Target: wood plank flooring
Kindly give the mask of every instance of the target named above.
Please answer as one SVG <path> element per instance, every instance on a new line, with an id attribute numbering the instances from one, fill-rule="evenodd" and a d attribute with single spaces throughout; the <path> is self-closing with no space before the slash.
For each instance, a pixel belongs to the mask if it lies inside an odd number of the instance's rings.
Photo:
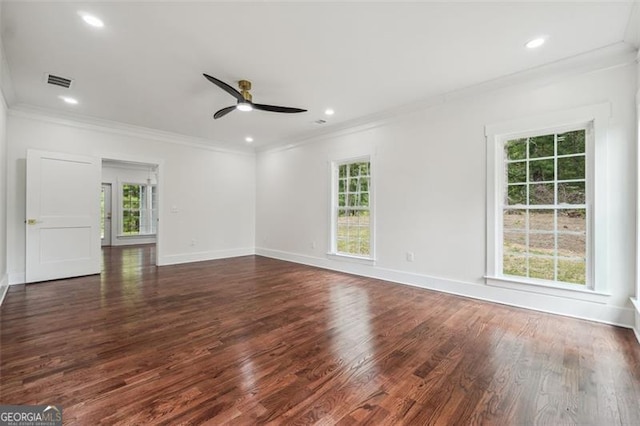
<path id="1" fill-rule="evenodd" d="M 630 330 L 504 306 L 255 256 L 155 268 L 153 246 L 104 249 L 103 275 L 11 287 L 0 310 L 0 402 L 4 404 L 62 404 L 65 424 L 271 424 L 548 425 L 640 425 L 640 346 Z"/>

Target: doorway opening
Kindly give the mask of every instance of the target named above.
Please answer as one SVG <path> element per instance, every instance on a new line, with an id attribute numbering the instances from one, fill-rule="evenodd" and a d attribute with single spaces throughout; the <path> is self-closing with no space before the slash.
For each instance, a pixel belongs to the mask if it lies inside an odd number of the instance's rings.
<path id="1" fill-rule="evenodd" d="M 159 183 L 160 164 L 157 163 L 119 159 L 108 159 L 102 158 L 101 214 L 101 243 L 103 254 L 103 271 L 106 252 L 111 252 L 110 248 L 121 248 L 117 253 L 126 253 L 128 248 L 146 247 L 145 253 L 154 257 L 152 265 L 157 265 L 157 245 L 159 233 L 158 221 L 160 188 Z"/>

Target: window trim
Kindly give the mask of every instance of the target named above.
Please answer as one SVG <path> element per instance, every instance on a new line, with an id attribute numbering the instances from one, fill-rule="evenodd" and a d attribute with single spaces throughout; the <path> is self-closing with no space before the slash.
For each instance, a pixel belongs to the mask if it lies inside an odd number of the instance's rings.
<path id="1" fill-rule="evenodd" d="M 576 209 L 584 209 L 586 213 L 586 256 L 585 285 L 578 288 L 579 284 L 566 283 L 559 281 L 555 281 L 508 275 L 503 274 L 503 244 L 496 244 L 496 275 L 508 280 L 513 278 L 514 282 L 526 282 L 537 285 L 546 285 L 552 287 L 562 287 L 567 289 L 576 288 L 593 290 L 593 256 L 590 242 L 593 232 L 592 208 L 593 192 L 593 186 L 591 178 L 593 167 L 592 157 L 589 153 L 593 143 L 593 121 L 558 127 L 541 129 L 531 132 L 497 136 L 496 149 L 500 149 L 500 164 L 496 164 L 496 167 L 501 167 L 499 174 L 503 177 L 505 172 L 504 166 L 509 162 L 504 158 L 504 145 L 508 140 L 530 138 L 546 135 L 555 135 L 576 130 L 585 130 L 585 153 L 546 157 L 537 157 L 530 161 L 527 153 L 526 163 L 548 159 L 565 158 L 581 156 L 585 156 L 585 189 L 586 197 L 585 204 L 570 206 Z M 500 204 L 500 208 L 496 210 L 497 237 L 495 242 L 502 242 L 504 238 L 504 230 L 503 226 L 505 205 L 501 202 L 505 189 L 505 183 L 504 178 L 497 181 L 499 186 L 496 190 L 498 194 L 503 194 L 495 200 Z M 522 210 L 557 210 L 563 206 L 560 204 L 551 204 L 546 206 L 542 205 L 528 205 L 528 209 Z M 566 182 L 560 180 L 556 177 L 553 181 L 535 182 L 534 184 Z M 519 210 L 517 205 L 510 208 Z"/>
<path id="2" fill-rule="evenodd" d="M 485 284 L 582 299 L 579 295 L 586 292 L 592 294 L 606 295 L 607 239 L 607 215 L 598 213 L 606 208 L 605 179 L 599 178 L 606 175 L 606 136 L 611 107 L 608 102 L 579 108 L 519 119 L 485 126 L 485 133 L 487 145 L 487 188 L 487 226 L 486 269 Z M 543 134 L 560 133 L 564 130 L 575 129 L 580 127 L 588 128 L 585 153 L 587 157 L 586 170 L 587 212 L 587 286 L 544 281 L 523 277 L 514 277 L 502 274 L 502 199 L 504 186 L 502 173 L 504 165 L 503 150 L 504 141 L 524 136 L 530 137 Z"/>
<path id="3" fill-rule="evenodd" d="M 375 186 L 374 179 L 374 163 L 370 154 L 363 155 L 333 160 L 329 162 L 330 182 L 330 194 L 329 213 L 330 221 L 329 250 L 327 254 L 328 259 L 340 260 L 371 265 L 375 264 L 375 199 L 374 190 Z M 341 253 L 337 251 L 337 217 L 338 189 L 339 169 L 340 165 L 355 163 L 357 162 L 369 162 L 369 223 L 370 239 L 369 256 L 362 256 L 345 253 Z"/>
<path id="4" fill-rule="evenodd" d="M 158 187 L 157 183 L 139 182 L 126 180 L 126 181 L 119 181 L 118 205 L 119 224 L 117 238 L 136 238 L 153 237 L 157 235 L 157 222 L 156 225 L 156 232 L 132 234 L 125 234 L 123 229 L 124 225 L 124 217 L 123 196 L 124 186 L 127 185 L 144 186 L 150 188 L 156 187 L 156 197 L 158 197 Z M 154 220 L 153 214 L 152 201 L 149 197 L 150 206 L 146 210 L 150 211 L 152 216 L 150 220 Z M 157 221 L 159 206 L 157 206 L 155 220 Z"/>

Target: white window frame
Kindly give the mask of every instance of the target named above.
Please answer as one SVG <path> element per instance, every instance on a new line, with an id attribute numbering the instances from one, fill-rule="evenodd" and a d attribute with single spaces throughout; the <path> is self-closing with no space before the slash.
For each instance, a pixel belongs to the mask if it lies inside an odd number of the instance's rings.
<path id="1" fill-rule="evenodd" d="M 118 202 L 119 228 L 118 237 L 127 238 L 134 238 L 142 236 L 155 236 L 157 233 L 157 227 L 158 205 L 156 205 L 156 213 L 154 218 L 153 211 L 153 197 L 146 197 L 147 205 L 143 210 L 142 205 L 139 211 L 147 210 L 151 216 L 150 218 L 151 222 L 151 230 L 153 230 L 153 222 L 156 222 L 156 232 L 141 232 L 137 234 L 124 234 L 124 203 L 123 196 L 124 186 L 126 185 L 147 187 L 147 191 L 151 194 L 153 193 L 153 188 L 156 187 L 156 199 L 158 196 L 158 191 L 157 184 L 134 182 L 136 181 L 124 181 L 119 184 Z"/>
<path id="2" fill-rule="evenodd" d="M 605 302 L 608 295 L 606 285 L 607 251 L 607 240 L 606 187 L 605 189 L 607 131 L 611 106 L 606 103 L 515 120 L 486 126 L 485 131 L 487 142 L 487 247 L 486 284 L 495 286 L 587 300 Z M 502 272 L 502 226 L 504 179 L 504 141 L 520 138 L 555 133 L 579 128 L 587 128 L 585 152 L 586 158 L 587 227 L 587 285 L 567 284 L 523 277 L 506 276 Z"/>
<path id="3" fill-rule="evenodd" d="M 330 201 L 330 234 L 329 238 L 330 248 L 327 254 L 330 258 L 342 260 L 347 260 L 359 263 L 369 264 L 373 265 L 375 261 L 375 215 L 374 176 L 375 170 L 371 155 L 365 155 L 363 156 L 353 157 L 344 159 L 336 160 L 330 162 L 330 186 L 331 184 L 330 192 L 331 196 Z M 338 196 L 339 166 L 347 164 L 357 163 L 360 162 L 369 162 L 369 230 L 370 234 L 369 249 L 369 256 L 362 256 L 338 252 L 337 247 L 338 207 Z"/>

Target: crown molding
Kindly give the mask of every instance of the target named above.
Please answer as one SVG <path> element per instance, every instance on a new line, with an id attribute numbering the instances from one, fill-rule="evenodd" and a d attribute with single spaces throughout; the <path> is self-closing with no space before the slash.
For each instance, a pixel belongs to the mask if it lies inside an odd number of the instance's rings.
<path id="1" fill-rule="evenodd" d="M 9 108 L 8 115 L 15 117 L 29 119 L 72 127 L 87 130 L 91 130 L 109 134 L 115 134 L 124 136 L 144 138 L 199 149 L 229 154 L 255 156 L 255 150 L 250 147 L 241 146 L 237 147 L 231 147 L 227 144 L 206 139 L 200 138 L 138 126 L 81 115 L 62 113 L 44 108 L 29 106 L 21 104 Z"/>
<path id="2" fill-rule="evenodd" d="M 258 153 L 267 153 L 287 150 L 305 144 L 329 138 L 333 138 L 363 131 L 382 126 L 413 113 L 424 111 L 439 105 L 480 95 L 500 90 L 527 87 L 542 87 L 575 76 L 628 65 L 638 61 L 638 50 L 631 44 L 624 42 L 619 42 L 608 46 L 527 70 L 507 75 L 491 80 L 457 90 L 433 96 L 389 110 L 382 111 L 342 123 L 323 130 L 317 130 L 311 134 L 299 134 L 281 141 L 275 145 L 269 145 L 255 148 Z"/>

